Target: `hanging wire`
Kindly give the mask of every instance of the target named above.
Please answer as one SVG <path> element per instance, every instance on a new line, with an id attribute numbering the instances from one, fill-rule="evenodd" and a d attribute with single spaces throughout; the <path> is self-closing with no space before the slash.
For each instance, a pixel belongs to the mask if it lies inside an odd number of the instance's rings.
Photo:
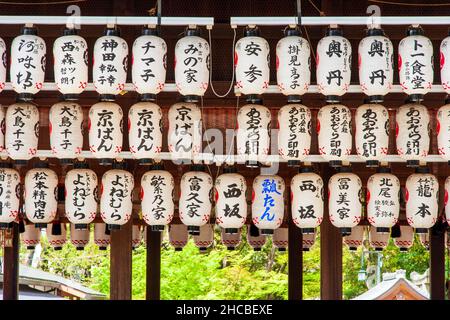
<path id="1" fill-rule="evenodd" d="M 220 98 L 224 98 L 225 97 L 230 93 L 234 86 L 235 70 L 235 65 L 234 67 L 235 62 L 234 57 L 234 50 L 236 39 L 236 29 L 233 29 L 233 33 L 232 54 L 232 77 L 230 85 L 226 93 L 222 95 L 219 94 L 215 91 L 214 86 L 212 80 L 213 67 L 212 58 L 212 46 L 211 31 L 209 28 L 208 32 L 210 51 L 210 65 L 209 80 L 212 92 L 214 93 L 214 95 Z"/>
<path id="2" fill-rule="evenodd" d="M 312 0 L 308 0 L 310 4 L 314 7 L 319 14 L 320 16 L 324 16 L 326 15 L 325 12 L 321 11 L 314 3 Z"/>
<path id="3" fill-rule="evenodd" d="M 305 26 L 302 27 L 304 28 L 307 39 L 310 45 L 310 50 L 315 62 L 317 62 L 315 52 L 312 46 L 309 35 L 307 29 L 307 27 Z"/>

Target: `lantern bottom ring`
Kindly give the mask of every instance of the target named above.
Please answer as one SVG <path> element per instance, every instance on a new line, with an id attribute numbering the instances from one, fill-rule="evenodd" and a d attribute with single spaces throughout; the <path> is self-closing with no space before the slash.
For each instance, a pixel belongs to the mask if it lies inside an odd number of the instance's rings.
<path id="1" fill-rule="evenodd" d="M 428 229 L 426 228 L 415 228 L 415 232 L 418 234 L 424 234 L 428 233 Z"/>
<path id="2" fill-rule="evenodd" d="M 352 251 L 357 251 L 357 247 L 349 247 L 349 250 Z"/>
<path id="3" fill-rule="evenodd" d="M 164 225 L 151 225 L 150 228 L 150 230 L 156 232 L 160 232 L 164 231 L 165 227 Z"/>
<path id="4" fill-rule="evenodd" d="M 382 103 L 384 100 L 384 96 L 382 95 L 370 95 L 372 96 L 368 96 L 367 102 L 370 103 Z"/>
<path id="5" fill-rule="evenodd" d="M 79 94 L 63 94 L 61 98 L 62 98 L 63 101 L 75 101 L 79 99 Z"/>
<path id="6" fill-rule="evenodd" d="M 250 94 L 246 95 L 246 102 L 250 104 L 256 104 L 261 105 L 263 102 L 262 97 L 260 95 L 256 94 Z"/>
<path id="7" fill-rule="evenodd" d="M 255 161 L 246 161 L 245 164 L 246 167 L 251 168 L 260 168 L 261 166 L 261 164 L 259 162 Z"/>
<path id="8" fill-rule="evenodd" d="M 75 229 L 80 230 L 84 230 L 88 229 L 88 224 L 75 224 L 74 227 Z"/>
<path id="9" fill-rule="evenodd" d="M 286 250 L 286 248 L 278 248 L 278 251 L 281 252 L 285 252 Z"/>
<path id="10" fill-rule="evenodd" d="M 177 252 L 184 250 L 181 248 L 177 248 L 179 247 L 175 248 L 175 251 L 179 251 Z"/>
<path id="11" fill-rule="evenodd" d="M 342 161 L 340 160 L 330 160 L 329 162 L 329 166 L 332 167 L 336 168 L 337 167 L 341 167 L 342 165 Z"/>
<path id="12" fill-rule="evenodd" d="M 301 103 L 302 101 L 302 96 L 300 95 L 288 95 L 287 98 L 287 102 L 290 103 Z"/>
<path id="13" fill-rule="evenodd" d="M 376 227 L 376 232 L 379 233 L 389 233 L 390 231 L 390 229 L 385 227 Z"/>
<path id="14" fill-rule="evenodd" d="M 35 228 L 43 229 L 47 228 L 47 224 L 45 223 L 35 223 L 34 226 L 35 224 Z"/>
<path id="15" fill-rule="evenodd" d="M 35 246 L 27 246 L 26 249 L 29 250 L 34 250 L 35 248 Z"/>
<path id="16" fill-rule="evenodd" d="M 227 251 L 228 250 L 232 251 L 235 250 L 235 247 L 227 247 Z"/>
<path id="17" fill-rule="evenodd" d="M 11 229 L 13 225 L 12 224 L 14 223 L 10 222 L 12 223 L 0 223 L 0 230 Z"/>
<path id="18" fill-rule="evenodd" d="M 60 164 L 63 165 L 73 165 L 73 159 L 67 158 L 62 158 L 64 159 L 59 159 Z"/>
<path id="19" fill-rule="evenodd" d="M 228 234 L 237 234 L 239 230 L 238 228 L 225 228 L 225 233 Z"/>
<path id="20" fill-rule="evenodd" d="M 200 235 L 200 227 L 198 226 L 187 226 L 188 233 L 191 235 Z"/>
<path id="21" fill-rule="evenodd" d="M 413 102 L 415 103 L 419 103 L 423 101 L 424 99 L 424 95 L 422 94 L 412 94 L 410 95 L 409 95 L 407 99 L 407 103 Z"/>
<path id="22" fill-rule="evenodd" d="M 274 232 L 274 230 L 272 229 L 260 229 L 261 236 L 262 235 L 272 235 Z"/>
<path id="23" fill-rule="evenodd" d="M 372 168 L 377 167 L 379 167 L 379 161 L 377 160 L 367 160 L 366 163 L 366 167 Z"/>
<path id="24" fill-rule="evenodd" d="M 407 160 L 406 162 L 406 166 L 409 167 L 419 167 L 420 163 L 420 161 L 418 160 Z"/>
<path id="25" fill-rule="evenodd" d="M 30 93 L 29 93 L 21 92 L 23 93 L 19 93 L 16 99 L 17 102 L 29 102 L 33 100 L 34 99 L 34 95 Z"/>
<path id="26" fill-rule="evenodd" d="M 58 251 L 62 250 L 62 247 L 54 247 L 53 249 L 56 251 Z"/>
<path id="27" fill-rule="evenodd" d="M 341 103 L 341 97 L 336 95 L 329 95 L 325 96 L 325 101 L 330 104 L 334 104 Z"/>
<path id="28" fill-rule="evenodd" d="M 302 251 L 307 252 L 311 251 L 310 250 L 309 248 L 303 248 Z"/>
<path id="29" fill-rule="evenodd" d="M 379 247 L 375 248 L 375 251 L 383 251 L 383 248 Z"/>
<path id="30" fill-rule="evenodd" d="M 301 161 L 297 160 L 288 160 L 287 162 L 287 166 L 290 167 L 299 167 L 301 163 Z"/>
<path id="31" fill-rule="evenodd" d="M 84 247 L 76 247 L 76 250 L 81 251 L 85 250 L 84 249 Z"/>
<path id="32" fill-rule="evenodd" d="M 347 227 L 342 227 L 344 228 L 339 228 L 339 230 L 342 236 L 344 236 L 351 235 L 352 229 Z"/>
<path id="33" fill-rule="evenodd" d="M 303 234 L 314 234 L 315 232 L 315 228 L 301 228 L 302 235 Z"/>
<path id="34" fill-rule="evenodd" d="M 119 225 L 107 224 L 107 226 L 108 230 L 112 231 L 113 230 L 120 230 L 121 228 L 121 226 Z"/>
<path id="35" fill-rule="evenodd" d="M 408 248 L 403 247 L 399 249 L 401 252 L 407 252 L 408 250 Z"/>

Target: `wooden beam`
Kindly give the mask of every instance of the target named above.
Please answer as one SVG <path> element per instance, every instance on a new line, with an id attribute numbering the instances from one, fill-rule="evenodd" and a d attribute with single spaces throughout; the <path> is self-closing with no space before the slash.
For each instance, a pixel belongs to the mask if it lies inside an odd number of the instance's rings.
<path id="1" fill-rule="evenodd" d="M 303 300 L 303 261 L 302 238 L 302 234 L 300 229 L 294 223 L 291 218 L 290 201 L 289 202 L 289 208 L 287 212 L 290 213 L 288 218 L 289 222 L 288 233 L 288 300 Z"/>
<path id="2" fill-rule="evenodd" d="M 161 266 L 161 232 L 155 231 L 151 231 L 150 227 L 146 227 L 147 237 L 147 259 L 146 282 L 146 300 L 160 300 L 160 288 Z"/>
<path id="3" fill-rule="evenodd" d="M 110 265 L 110 300 L 131 300 L 132 280 L 132 220 L 122 226 L 120 230 L 111 230 Z"/>
<path id="4" fill-rule="evenodd" d="M 19 246 L 20 248 L 19 239 L 19 231 L 17 223 L 13 223 L 12 232 L 12 246 L 4 247 L 3 272 L 3 300 L 18 300 L 19 284 Z"/>

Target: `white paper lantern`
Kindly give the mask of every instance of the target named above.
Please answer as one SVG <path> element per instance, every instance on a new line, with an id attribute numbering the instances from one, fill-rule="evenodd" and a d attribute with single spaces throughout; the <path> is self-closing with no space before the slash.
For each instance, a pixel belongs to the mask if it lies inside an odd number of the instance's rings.
<path id="1" fill-rule="evenodd" d="M 0 38 L 0 54 L 1 58 L 0 67 L 0 93 L 5 88 L 6 84 L 7 64 L 7 51 L 6 53 L 7 48 L 6 44 L 4 40 Z"/>
<path id="2" fill-rule="evenodd" d="M 307 92 L 310 84 L 311 72 L 310 44 L 306 39 L 301 37 L 301 31 L 297 28 L 286 28 L 284 34 L 286 36 L 277 42 L 276 50 L 277 86 L 284 95 L 291 96 L 299 95 L 300 96 Z"/>
<path id="3" fill-rule="evenodd" d="M 101 183 L 100 210 L 102 220 L 110 226 L 110 228 L 120 228 L 119 226 L 127 223 L 131 217 L 132 213 L 132 193 L 134 186 L 134 181 L 133 174 L 123 169 L 113 169 L 105 172 L 103 175 Z"/>
<path id="4" fill-rule="evenodd" d="M 311 140 L 311 112 L 306 106 L 299 104 L 289 104 L 280 108 L 278 115 L 278 152 L 282 159 L 288 160 L 288 165 L 304 160 L 306 156 L 310 154 Z"/>
<path id="5" fill-rule="evenodd" d="M 328 102 L 339 101 L 337 97 L 341 96 L 347 92 L 350 84 L 351 76 L 351 64 L 352 50 L 350 42 L 342 36 L 343 34 L 342 29 L 336 28 L 328 28 L 326 36 L 320 40 L 317 46 L 316 61 L 317 66 L 316 71 L 317 83 L 319 92 L 326 96 Z"/>
<path id="6" fill-rule="evenodd" d="M 408 226 L 400 226 L 400 231 L 401 233 L 400 237 L 394 238 L 394 243 L 400 250 L 401 251 L 406 251 L 413 246 L 414 240 L 414 232 L 412 227 Z M 419 235 L 428 235 L 428 231 L 427 233 L 421 234 Z"/>
<path id="7" fill-rule="evenodd" d="M 201 110 L 196 104 L 183 102 L 181 103 L 177 103 L 171 106 L 168 113 L 169 124 L 168 133 L 168 147 L 169 151 L 174 158 L 175 159 L 189 159 L 199 154 L 202 149 L 202 127 Z"/>
<path id="8" fill-rule="evenodd" d="M 396 115 L 396 140 L 397 152 L 401 157 L 407 161 L 407 165 L 418 165 L 420 161 L 425 161 L 426 157 L 428 154 L 430 144 L 429 127 L 429 114 L 427 109 L 425 106 L 418 104 L 406 104 L 399 108 Z"/>
<path id="9" fill-rule="evenodd" d="M 323 158 L 329 162 L 330 166 L 338 166 L 342 165 L 342 161 L 345 161 L 351 153 L 352 147 L 352 125 L 351 112 L 349 108 L 343 105 L 337 104 L 332 104 L 320 108 L 317 118 L 317 127 L 319 151 Z"/>
<path id="10" fill-rule="evenodd" d="M 375 251 L 381 251 L 385 248 L 386 248 L 389 242 L 390 234 L 389 232 L 377 232 L 377 228 L 373 226 L 370 226 L 369 231 L 369 243 L 371 247 L 375 249 Z"/>
<path id="11" fill-rule="evenodd" d="M 49 244 L 53 249 L 57 251 L 62 249 L 63 245 L 67 242 L 66 225 L 67 224 L 62 223 L 60 227 L 61 231 L 59 235 L 54 235 L 53 232 L 54 225 L 55 224 L 51 223 L 47 225 L 46 231 L 47 239 Z"/>
<path id="12" fill-rule="evenodd" d="M 252 228 L 251 225 L 248 225 L 247 228 L 247 240 L 248 244 L 252 247 L 254 251 L 261 251 L 261 248 L 265 245 L 266 241 L 266 235 L 263 235 L 259 230 L 258 235 L 252 235 L 251 228 Z"/>
<path id="13" fill-rule="evenodd" d="M 152 231 L 163 231 L 165 226 L 171 222 L 174 215 L 174 202 L 173 198 L 174 190 L 174 179 L 172 174 L 155 165 L 152 169 L 144 174 L 141 179 L 141 190 L 140 195 L 142 206 L 142 216 L 145 222 L 150 225 Z"/>
<path id="14" fill-rule="evenodd" d="M 139 159 L 143 162 L 145 162 L 156 157 L 162 152 L 163 117 L 161 109 L 157 104 L 149 102 L 138 102 L 129 108 L 128 119 L 128 129 L 129 149 L 135 159 Z"/>
<path id="15" fill-rule="evenodd" d="M 59 91 L 64 95 L 66 99 L 76 99 L 78 94 L 82 93 L 87 86 L 88 80 L 88 49 L 87 42 L 81 36 L 77 35 L 77 30 L 66 28 L 64 31 L 64 35 L 56 39 L 53 44 L 54 70 L 54 75 L 55 83 Z"/>
<path id="16" fill-rule="evenodd" d="M 86 163 L 76 163 L 74 169 L 67 172 L 65 179 L 65 214 L 70 223 L 74 224 L 78 228 L 86 228 L 88 224 L 94 221 L 97 213 L 98 189 L 98 179 L 96 173 L 92 170 L 88 168 Z"/>
<path id="17" fill-rule="evenodd" d="M 118 104 L 110 102 L 99 102 L 92 106 L 89 111 L 89 142 L 90 150 L 95 158 L 101 159 L 101 164 L 107 163 L 111 162 L 107 159 L 113 159 L 122 151 L 123 139 L 123 112 L 121 108 Z"/>
<path id="18" fill-rule="evenodd" d="M 142 240 L 142 236 L 140 228 L 138 225 L 133 225 L 132 228 L 132 246 L 133 250 L 139 246 L 140 246 Z"/>
<path id="19" fill-rule="evenodd" d="M 383 96 L 390 92 L 392 88 L 394 71 L 393 70 L 394 51 L 392 42 L 385 35 L 382 29 L 371 28 L 367 32 L 367 36 L 360 41 L 358 49 L 359 82 L 362 90 L 366 95 L 368 95 L 372 102 L 380 102 L 383 100 Z"/>
<path id="20" fill-rule="evenodd" d="M 302 251 L 306 251 L 304 252 L 310 251 L 310 248 L 314 245 L 316 237 L 316 229 L 315 229 L 314 233 L 303 234 L 302 239 Z"/>
<path id="21" fill-rule="evenodd" d="M 284 216 L 284 206 L 285 198 L 284 200 L 285 185 L 284 180 L 280 177 L 276 175 L 259 175 L 253 180 L 252 203 L 252 220 L 254 225 L 258 228 L 263 235 L 273 234 L 273 230 L 278 228 L 282 224 Z"/>
<path id="22" fill-rule="evenodd" d="M 37 167 L 28 171 L 25 176 L 25 187 L 24 192 L 25 212 L 29 221 L 33 223 L 39 228 L 45 228 L 48 223 L 52 222 L 56 215 L 57 209 L 58 176 L 54 171 L 48 168 L 48 163 L 39 163 Z"/>
<path id="23" fill-rule="evenodd" d="M 291 204 L 292 220 L 296 226 L 302 229 L 302 233 L 313 233 L 316 227 L 320 225 L 323 220 L 324 202 L 323 196 L 324 188 L 323 181 L 321 177 L 312 171 L 312 168 L 308 167 L 304 167 L 299 174 L 295 175 L 292 179 L 290 188 L 291 192 Z"/>
<path id="24" fill-rule="evenodd" d="M 430 237 L 429 233 L 421 233 L 423 234 L 419 234 L 419 238 L 420 242 L 425 248 L 427 250 L 429 250 L 430 246 Z M 414 239 L 414 234 L 412 228 L 409 226 L 405 226 L 408 227 L 410 229 L 411 237 L 412 240 Z M 413 241 L 410 242 L 412 247 L 412 243 Z"/>
<path id="25" fill-rule="evenodd" d="M 275 229 L 273 235 L 272 240 L 274 248 L 275 247 L 280 251 L 286 251 L 286 250 L 288 246 L 288 228 L 277 228 L 279 229 Z"/>
<path id="26" fill-rule="evenodd" d="M 356 126 L 355 137 L 355 143 L 358 156 L 365 160 L 367 166 L 378 166 L 379 162 L 384 160 L 388 153 L 390 124 L 388 111 L 384 106 L 377 104 L 365 104 L 358 107 L 355 114 L 355 122 Z"/>
<path id="27" fill-rule="evenodd" d="M 357 225 L 352 228 L 351 229 L 351 234 L 344 237 L 343 236 L 343 241 L 350 251 L 356 251 L 363 243 L 365 231 L 366 230 L 365 226 L 361 225 Z"/>
<path id="28" fill-rule="evenodd" d="M 21 234 L 21 239 L 27 250 L 31 250 L 35 248 L 36 246 L 40 244 L 41 232 L 40 228 L 36 228 L 34 224 L 30 223 L 31 224 L 25 224 L 25 232 Z"/>
<path id="29" fill-rule="evenodd" d="M 195 246 L 199 248 L 200 252 L 206 252 L 208 248 L 213 246 L 214 240 L 214 232 L 213 225 L 209 224 L 206 224 L 200 227 L 200 234 L 198 235 L 194 235 L 193 238 Z"/>
<path id="30" fill-rule="evenodd" d="M 169 227 L 168 231 L 169 237 L 169 242 L 175 249 L 175 251 L 182 251 L 182 250 L 186 245 L 188 241 L 188 230 L 186 225 L 182 224 L 171 224 Z"/>
<path id="31" fill-rule="evenodd" d="M 221 241 L 223 245 L 227 247 L 227 250 L 233 250 L 240 244 L 242 235 L 241 234 L 241 229 L 240 229 L 235 233 L 227 233 L 226 234 L 225 229 L 221 229 Z"/>
<path id="32" fill-rule="evenodd" d="M 244 157 L 248 166 L 250 166 L 257 162 L 265 162 L 265 160 L 270 151 L 270 137 L 271 115 L 269 109 L 261 105 L 253 104 L 246 104 L 239 109 L 237 117 L 237 135 L 236 142 L 238 155 Z"/>
<path id="33" fill-rule="evenodd" d="M 421 100 L 422 96 L 430 91 L 433 83 L 434 70 L 433 61 L 433 46 L 431 40 L 423 35 L 425 31 L 420 27 L 409 27 L 407 33 L 408 36 L 402 39 L 399 44 L 398 51 L 399 82 L 404 92 L 409 95 L 413 101 L 417 101 Z"/>
<path id="34" fill-rule="evenodd" d="M 76 250 L 84 250 L 85 246 L 89 243 L 90 239 L 90 230 L 89 228 L 85 229 L 76 229 L 74 224 L 70 224 L 70 238 L 71 242 L 76 248 Z"/>
<path id="35" fill-rule="evenodd" d="M 110 245 L 110 233 L 105 223 L 95 223 L 94 226 L 94 242 L 99 248 L 99 250 L 106 250 L 109 245 Z"/>
<path id="36" fill-rule="evenodd" d="M 37 152 L 39 132 L 39 113 L 38 109 L 35 105 L 27 103 L 17 103 L 9 106 L 6 113 L 6 119 L 5 146 L 9 157 L 14 160 L 23 161 L 32 159 Z"/>
<path id="37" fill-rule="evenodd" d="M 96 40 L 93 51 L 93 68 L 92 66 L 93 82 L 94 86 L 97 92 L 102 95 L 117 95 L 123 90 L 125 86 L 128 67 L 128 46 L 126 41 L 120 37 L 120 33 L 118 29 L 108 28 L 105 31 L 105 35 Z"/>
<path id="38" fill-rule="evenodd" d="M 217 177 L 215 181 L 215 201 L 216 223 L 225 230 L 225 233 L 237 233 L 240 228 L 245 224 L 247 217 L 247 204 L 246 197 L 247 187 L 245 178 L 236 172 L 236 168 L 232 167 L 230 168 L 225 168 L 224 173 Z"/>
<path id="39" fill-rule="evenodd" d="M 406 215 L 409 225 L 415 228 L 416 233 L 425 233 L 436 223 L 438 215 L 439 183 L 437 179 L 434 175 L 430 174 L 428 168 L 418 168 L 417 173 L 411 175 L 407 178 L 405 187 L 406 197 Z"/>
<path id="40" fill-rule="evenodd" d="M 37 29 L 33 27 L 24 27 L 20 35 L 14 38 L 11 45 L 10 76 L 12 86 L 14 91 L 17 92 L 22 99 L 31 100 L 33 95 L 40 91 L 43 85 L 45 76 L 46 56 L 46 45 L 44 40 L 37 35 Z"/>
<path id="41" fill-rule="evenodd" d="M 441 83 L 445 92 L 450 95 L 450 36 L 449 36 L 442 40 L 442 41 L 440 45 L 440 69 Z"/>
<path id="42" fill-rule="evenodd" d="M 188 228 L 189 233 L 194 235 L 198 234 L 201 226 L 205 225 L 209 221 L 211 212 L 212 204 L 211 205 L 212 195 L 213 181 L 211 177 L 208 173 L 200 171 L 202 169 L 194 166 L 192 171 L 187 172 L 182 176 L 180 184 L 179 209 L 179 215 L 181 220 Z"/>
<path id="43" fill-rule="evenodd" d="M 135 40 L 132 47 L 132 81 L 136 91 L 142 95 L 156 95 L 164 88 L 166 76 L 167 58 L 167 46 L 165 41 L 158 36 L 157 28 L 144 28 L 140 37 Z"/>
<path id="44" fill-rule="evenodd" d="M 200 29 L 187 29 L 185 32 L 185 36 L 178 41 L 175 46 L 175 81 L 178 92 L 184 96 L 203 96 L 207 89 L 209 84 L 210 50 L 208 42 L 204 39 L 200 37 Z"/>
<path id="45" fill-rule="evenodd" d="M 11 223 L 16 220 L 19 212 L 20 194 L 21 193 L 20 178 L 19 172 L 11 168 L 11 166 L 4 163 L 0 163 L 0 208 L 1 212 L 0 217 L 0 227 L 1 229 L 10 227 Z"/>
<path id="46" fill-rule="evenodd" d="M 389 232 L 389 229 L 397 223 L 399 217 L 400 207 L 400 180 L 389 172 L 391 171 L 384 168 L 380 170 L 380 172 L 370 176 L 367 182 L 366 202 L 367 206 L 367 219 L 371 225 L 375 227 L 378 232 Z"/>
<path id="47" fill-rule="evenodd" d="M 329 180 L 328 186 L 329 200 L 329 217 L 332 224 L 336 227 L 340 229 L 343 234 L 347 233 L 352 228 L 360 223 L 362 212 L 361 198 L 362 194 L 362 183 L 360 178 L 356 174 L 349 172 L 341 172 L 333 175 Z"/>
<path id="48" fill-rule="evenodd" d="M 450 162 L 450 104 L 446 104 L 438 109 L 436 116 L 436 130 L 437 136 L 438 152 L 441 157 L 446 160 Z"/>
<path id="49" fill-rule="evenodd" d="M 241 93 L 245 95 L 259 95 L 264 93 L 268 89 L 270 74 L 270 48 L 268 42 L 263 38 L 259 36 L 259 30 L 256 28 L 245 28 L 244 37 L 236 42 L 234 59 L 235 66 L 236 88 Z"/>
<path id="50" fill-rule="evenodd" d="M 51 107 L 49 113 L 50 148 L 55 157 L 62 159 L 74 159 L 80 155 L 83 147 L 83 112 L 82 108 L 79 104 L 72 102 L 64 101 L 56 104 Z"/>

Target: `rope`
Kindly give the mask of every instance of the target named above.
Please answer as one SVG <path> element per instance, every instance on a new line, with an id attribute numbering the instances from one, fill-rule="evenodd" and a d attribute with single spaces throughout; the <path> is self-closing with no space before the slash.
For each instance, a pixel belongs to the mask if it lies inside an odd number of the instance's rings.
<path id="1" fill-rule="evenodd" d="M 311 5 L 317 10 L 320 16 L 324 16 L 326 15 L 325 12 L 321 11 L 314 3 L 312 0 L 308 0 Z"/>

